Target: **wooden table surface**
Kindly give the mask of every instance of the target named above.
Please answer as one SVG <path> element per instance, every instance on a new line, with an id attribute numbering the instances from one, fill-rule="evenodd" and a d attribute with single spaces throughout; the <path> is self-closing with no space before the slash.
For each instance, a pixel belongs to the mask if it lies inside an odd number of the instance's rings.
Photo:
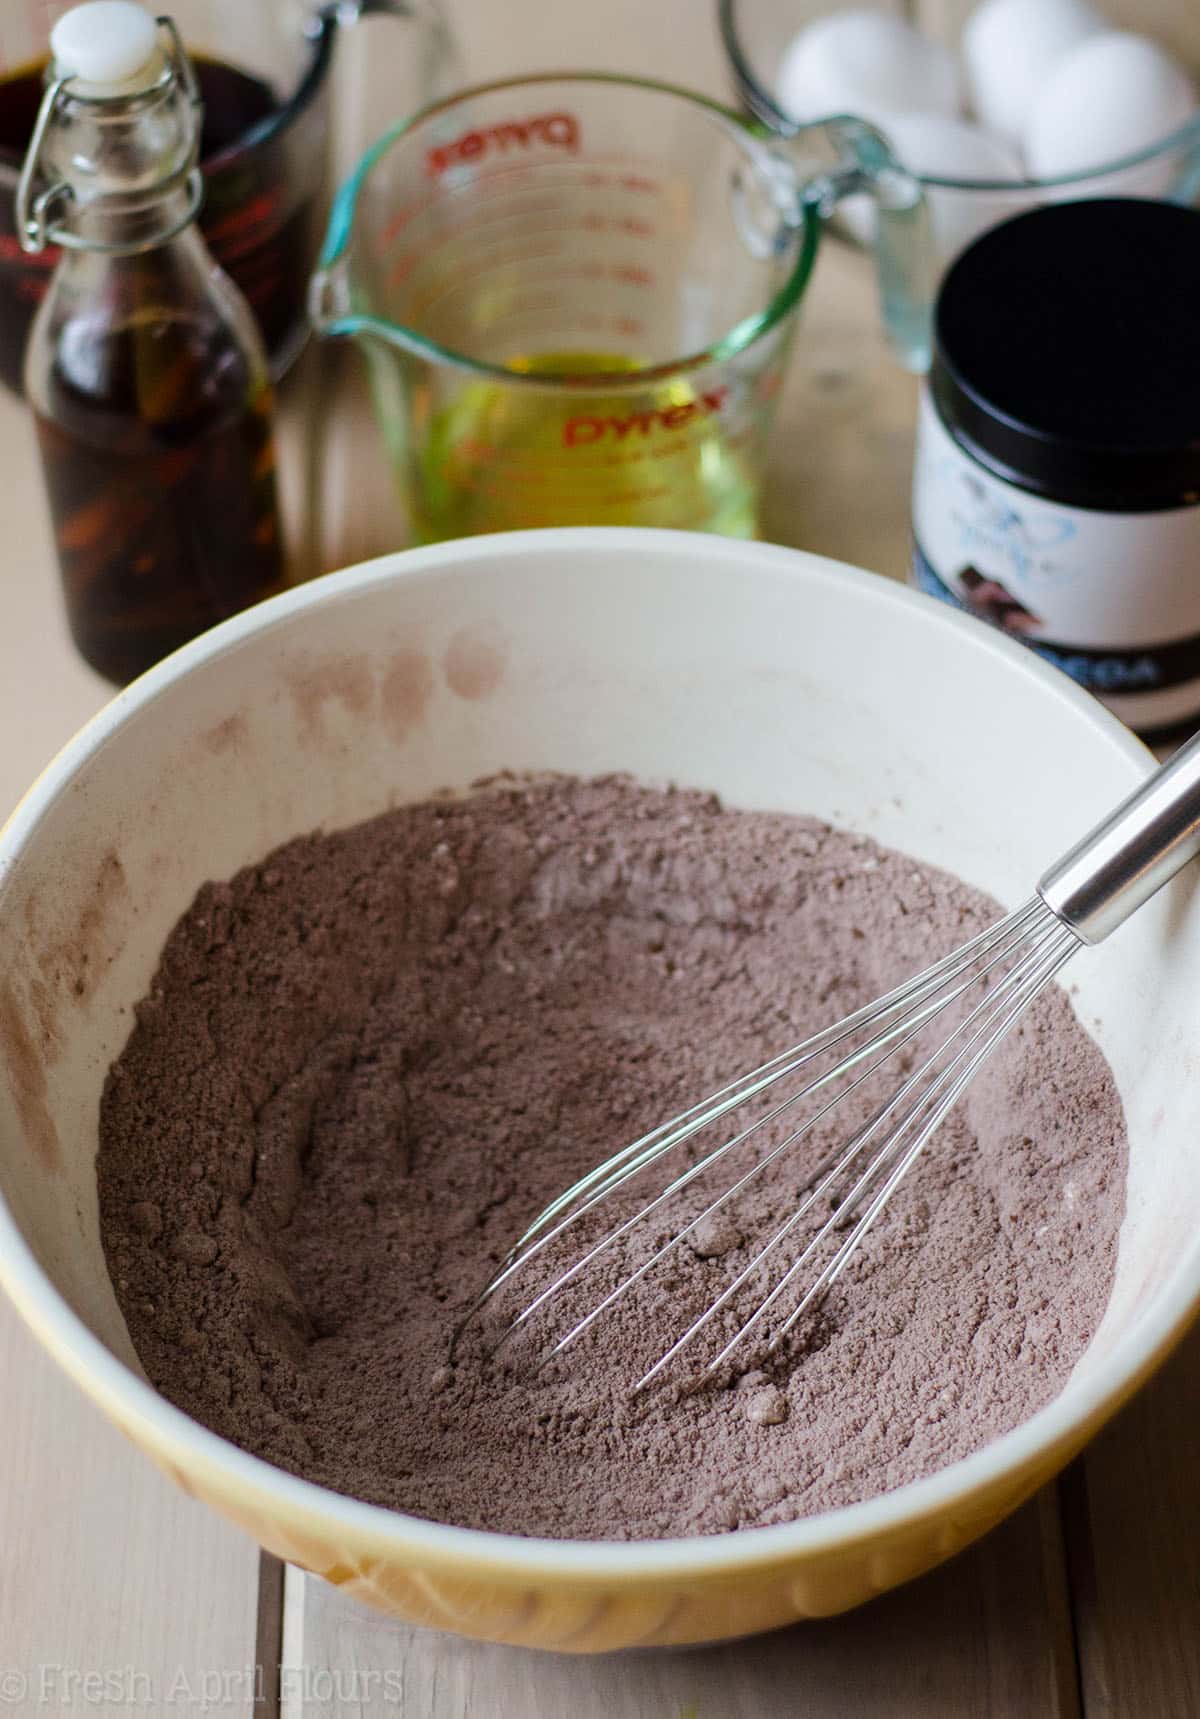
<path id="1" fill-rule="evenodd" d="M 1200 1707 L 1200 1330 L 1064 1476 L 984 1541 L 939 1570 L 851 1615 L 726 1648 L 579 1660 L 480 1646 L 405 1628 L 355 1608 L 333 1589 L 264 1558 L 245 1537 L 175 1491 L 70 1386 L 0 1305 L 0 1708 L 27 1715 L 71 1713 L 440 1719 L 779 1719 L 893 1716 L 897 1719 L 1196 1719 Z M 863 260 L 829 245 L 820 261 L 774 435 L 766 535 L 901 577 L 904 571 L 914 383 L 891 364 L 877 329 L 873 284 Z M 22 407 L 0 398 L 0 455 L 5 479 L 4 626 L 0 634 L 0 811 L 7 810 L 58 745 L 103 702 L 107 690 L 73 655 L 63 626 L 31 435 Z M 356 369 L 342 354 L 312 350 L 283 392 L 281 438 L 287 509 L 297 568 L 307 576 L 394 547 L 403 539 Z M 453 8 L 472 78 L 568 65 L 650 72 L 720 94 L 725 82 L 708 0 L 502 0 L 457 0 Z M 387 44 L 377 22 L 338 68 L 342 97 L 361 130 L 387 117 Z"/>

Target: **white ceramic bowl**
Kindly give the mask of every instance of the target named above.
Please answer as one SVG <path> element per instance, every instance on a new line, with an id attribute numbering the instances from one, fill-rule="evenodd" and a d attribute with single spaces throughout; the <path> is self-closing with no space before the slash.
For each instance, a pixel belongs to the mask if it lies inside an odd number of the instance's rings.
<path id="1" fill-rule="evenodd" d="M 117 698 L 58 756 L 0 834 L 0 1275 L 34 1332 L 88 1394 L 180 1483 L 250 1529 L 267 1546 L 403 1617 L 491 1639 L 576 1650 L 715 1639 L 845 1608 L 934 1564 L 997 1522 L 1069 1457 L 1178 1339 L 1200 1295 L 1200 1035 L 1195 1002 L 1200 961 L 1200 906 L 1185 875 L 1104 948 L 1077 958 L 1078 1012 L 1112 1061 L 1132 1136 L 1127 1211 L 1111 1308 L 1063 1393 L 1032 1419 L 967 1459 L 888 1495 L 792 1525 L 633 1546 L 527 1540 L 441 1526 L 349 1500 L 278 1471 L 206 1431 L 158 1396 L 139 1370 L 101 1258 L 93 1168 L 99 1091 L 169 929 L 205 879 L 227 875 L 297 832 L 355 821 L 392 804 L 508 768 L 633 773 L 717 790 L 732 804 L 816 813 L 954 871 L 1011 905 L 1026 897 L 1042 866 L 1149 769 L 1149 755 L 1100 707 L 1022 648 L 932 602 L 869 575 L 784 549 L 669 533 L 575 530 L 480 538 L 400 554 L 301 588 L 228 623 L 165 662 Z"/>

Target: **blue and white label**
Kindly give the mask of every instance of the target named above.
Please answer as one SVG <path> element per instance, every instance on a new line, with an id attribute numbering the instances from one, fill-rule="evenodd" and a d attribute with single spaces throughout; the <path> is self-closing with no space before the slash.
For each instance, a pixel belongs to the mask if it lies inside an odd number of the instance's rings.
<path id="1" fill-rule="evenodd" d="M 914 550 L 913 581 L 920 588 L 1023 640 L 1099 697 L 1131 726 L 1145 729 L 1169 725 L 1200 712 L 1200 506 L 1131 514 L 1064 507 L 1027 493 L 987 473 L 959 448 L 945 429 L 926 391 L 921 400 L 913 494 Z"/>

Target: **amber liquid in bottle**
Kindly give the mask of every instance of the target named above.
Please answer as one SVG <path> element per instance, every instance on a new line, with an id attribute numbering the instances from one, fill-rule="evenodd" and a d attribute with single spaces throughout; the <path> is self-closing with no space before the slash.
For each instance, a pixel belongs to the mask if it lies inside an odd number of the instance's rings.
<path id="1" fill-rule="evenodd" d="M 208 627 L 282 588 L 285 576 L 278 532 L 270 392 L 264 376 L 256 380 L 221 321 L 171 305 L 168 254 L 153 254 L 120 260 L 121 314 L 82 320 L 62 330 L 34 412 L 71 631 L 81 655 L 106 678 L 120 686 Z"/>
<path id="2" fill-rule="evenodd" d="M 58 217 L 75 241 L 64 250 L 33 324 L 25 364 L 25 389 L 35 419 L 71 632 L 82 656 L 107 679 L 121 686 L 200 632 L 280 589 L 285 581 L 276 499 L 270 389 L 263 346 L 245 299 L 213 262 L 195 225 L 194 181 L 185 178 L 195 159 L 198 109 L 180 86 L 152 70 L 146 89 L 100 101 L 90 96 L 52 98 L 40 165 L 47 180 L 59 174 L 68 188 Z"/>

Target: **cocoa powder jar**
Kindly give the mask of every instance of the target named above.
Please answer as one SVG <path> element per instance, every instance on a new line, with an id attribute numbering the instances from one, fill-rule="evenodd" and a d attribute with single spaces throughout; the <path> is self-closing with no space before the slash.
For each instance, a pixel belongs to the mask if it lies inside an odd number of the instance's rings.
<path id="1" fill-rule="evenodd" d="M 1118 716 L 1142 732 L 1168 728 L 1200 714 L 1200 293 L 1200 210 L 1139 199 L 1099 199 L 1040 207 L 995 227 L 970 246 L 947 273 L 936 304 L 932 365 L 920 408 L 913 497 L 913 583 L 1019 638 L 1103 700 Z"/>

